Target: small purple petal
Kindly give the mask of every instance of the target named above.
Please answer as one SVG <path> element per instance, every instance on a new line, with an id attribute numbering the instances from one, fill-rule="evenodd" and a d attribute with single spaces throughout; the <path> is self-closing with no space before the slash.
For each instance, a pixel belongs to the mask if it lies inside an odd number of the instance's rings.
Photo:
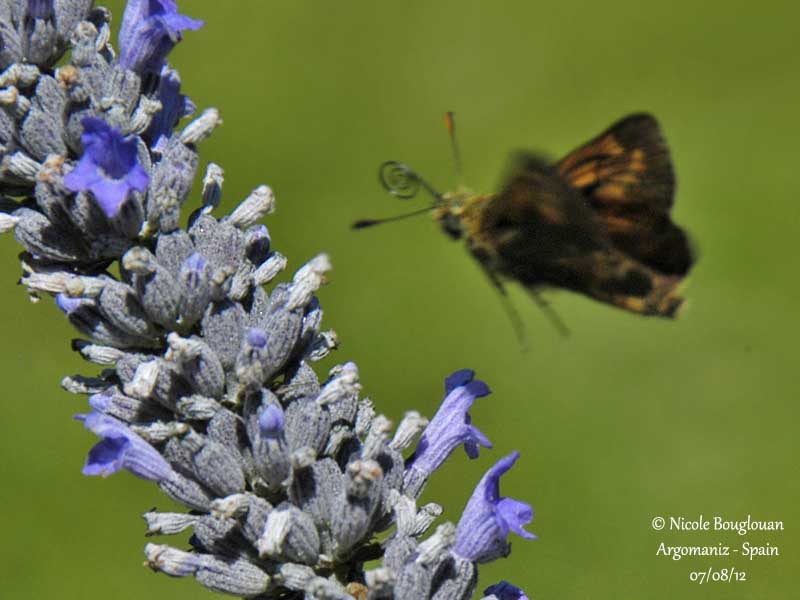
<path id="1" fill-rule="evenodd" d="M 480 448 L 478 444 L 471 440 L 467 440 L 469 441 L 464 442 L 464 448 L 465 452 L 469 458 L 473 460 L 479 457 L 479 452 Z"/>
<path id="2" fill-rule="evenodd" d="M 531 506 L 523 502 L 515 500 L 511 498 L 501 498 L 496 506 L 498 520 L 502 520 L 505 528 L 526 539 L 535 539 L 536 535 L 529 532 L 523 529 L 523 525 L 530 523 L 533 517 L 533 510 Z"/>
<path id="3" fill-rule="evenodd" d="M 523 590 L 506 581 L 502 581 L 487 588 L 483 592 L 485 596 L 493 595 L 497 597 L 498 600 L 529 600 L 529 599 Z"/>
<path id="4" fill-rule="evenodd" d="M 469 394 L 477 398 L 488 396 L 491 392 L 491 391 L 486 383 L 480 380 L 474 380 L 466 384 L 466 388 Z"/>
<path id="5" fill-rule="evenodd" d="M 475 440 L 475 442 L 481 446 L 488 448 L 492 448 L 493 446 L 491 442 L 485 434 L 475 427 L 469 424 L 468 428 L 470 436 Z"/>
<path id="6" fill-rule="evenodd" d="M 130 188 L 125 181 L 100 180 L 87 187 L 91 191 L 100 207 L 109 218 L 112 218 L 118 214 L 128 195 Z"/>
<path id="7" fill-rule="evenodd" d="M 89 396 L 88 402 L 91 408 L 95 411 L 105 413 L 112 404 L 113 394 L 109 391 L 99 393 Z"/>
<path id="8" fill-rule="evenodd" d="M 143 137 L 150 142 L 150 146 L 156 146 L 164 142 L 182 118 L 193 113 L 195 108 L 187 96 L 180 93 L 180 80 L 176 71 L 164 66 L 161 71 L 158 86 L 157 96 L 162 106 L 161 110 L 154 116 L 146 132 Z"/>
<path id="9" fill-rule="evenodd" d="M 96 182 L 102 179 L 102 175 L 100 174 L 99 167 L 91 158 L 88 154 L 85 153 L 75 168 L 64 177 L 64 185 L 69 191 L 76 192 L 88 189 L 92 185 Z"/>
<path id="10" fill-rule="evenodd" d="M 130 446 L 130 442 L 125 437 L 108 437 L 97 443 L 89 452 L 86 463 L 82 470 L 82 474 L 86 475 L 107 477 L 123 468 L 123 459 L 125 452 Z"/>
<path id="11" fill-rule="evenodd" d="M 178 32 L 187 30 L 196 31 L 200 29 L 205 25 L 203 21 L 175 13 L 165 13 L 162 18 L 171 31 Z"/>
<path id="12" fill-rule="evenodd" d="M 473 380 L 475 374 L 474 370 L 468 369 L 462 369 L 451 374 L 445 381 L 445 395 L 449 394 L 455 388 L 465 385 Z"/>
<path id="13" fill-rule="evenodd" d="M 207 263 L 203 256 L 197 252 L 193 252 L 184 262 L 184 266 L 187 270 L 199 272 L 203 271 L 206 267 Z"/>
<path id="14" fill-rule="evenodd" d="M 476 459 L 479 455 L 479 450 L 480 446 L 488 448 L 492 448 L 493 446 L 489 439 L 480 430 L 473 426 L 469 425 L 467 428 L 471 439 L 464 442 L 464 449 L 470 459 Z"/>
<path id="15" fill-rule="evenodd" d="M 55 296 L 55 301 L 57 306 L 62 312 L 68 316 L 83 306 L 92 304 L 92 301 L 84 298 L 74 298 L 62 293 L 60 293 Z"/>
<path id="16" fill-rule="evenodd" d="M 86 117 L 82 120 L 83 132 L 81 135 L 81 142 L 84 149 L 84 152 L 101 159 L 102 155 L 113 142 L 113 133 L 114 129 L 104 121 L 96 117 Z"/>
<path id="17" fill-rule="evenodd" d="M 146 191 L 149 184 L 149 177 L 142 166 L 136 163 L 127 174 L 126 178 L 131 188 L 139 192 L 143 192 Z"/>
<path id="18" fill-rule="evenodd" d="M 267 337 L 266 332 L 261 329 L 257 328 L 249 328 L 247 335 L 247 343 L 251 346 L 255 348 L 262 349 L 266 347 L 267 341 Z"/>
<path id="19" fill-rule="evenodd" d="M 283 431 L 284 425 L 284 413 L 278 405 L 274 404 L 268 404 L 261 413 L 258 420 L 260 432 L 266 437 L 277 437 Z"/>

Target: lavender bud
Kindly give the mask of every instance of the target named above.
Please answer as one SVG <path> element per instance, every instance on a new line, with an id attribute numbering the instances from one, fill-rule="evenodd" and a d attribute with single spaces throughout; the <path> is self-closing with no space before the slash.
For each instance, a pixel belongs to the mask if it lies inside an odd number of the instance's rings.
<path id="1" fill-rule="evenodd" d="M 277 507 L 269 514 L 263 534 L 257 544 L 260 556 L 281 560 L 287 560 L 298 563 L 312 565 L 317 564 L 320 545 L 320 540 L 313 519 L 306 513 L 293 506 Z"/>

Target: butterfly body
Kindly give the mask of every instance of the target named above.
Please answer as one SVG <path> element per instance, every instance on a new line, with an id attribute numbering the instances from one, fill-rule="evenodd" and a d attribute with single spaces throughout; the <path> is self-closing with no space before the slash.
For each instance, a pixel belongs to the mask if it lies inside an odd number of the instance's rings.
<path id="1" fill-rule="evenodd" d="M 503 190 L 495 194 L 474 194 L 463 188 L 441 196 L 433 214 L 448 235 L 466 240 L 467 248 L 500 290 L 504 279 L 516 281 L 534 293 L 544 287 L 568 289 L 637 314 L 674 317 L 683 301 L 677 288 L 694 262 L 686 234 L 672 222 L 669 215 L 674 193 L 674 178 L 668 151 L 653 117 L 641 114 L 625 118 L 554 165 L 526 153 L 519 156 Z"/>

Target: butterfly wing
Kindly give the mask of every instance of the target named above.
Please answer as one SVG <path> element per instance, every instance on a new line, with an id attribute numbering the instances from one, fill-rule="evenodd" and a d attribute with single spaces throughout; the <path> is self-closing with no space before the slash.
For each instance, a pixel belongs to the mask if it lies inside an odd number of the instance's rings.
<path id="1" fill-rule="evenodd" d="M 655 119 L 648 114 L 634 114 L 619 121 L 595 138 L 572 152 L 556 164 L 557 171 L 568 184 L 580 191 L 587 200 L 600 226 L 619 250 L 657 272 L 665 275 L 681 277 L 687 274 L 693 262 L 693 256 L 687 236 L 671 219 L 669 213 L 673 203 L 675 182 L 669 151 Z"/>
<path id="2" fill-rule="evenodd" d="M 682 301 L 675 289 L 681 278 L 665 275 L 640 262 L 618 249 L 580 192 L 565 181 L 554 168 L 531 156 L 522 156 L 503 190 L 483 209 L 480 235 L 471 238 L 471 248 L 476 257 L 490 270 L 495 270 L 518 281 L 533 292 L 541 286 L 552 286 L 580 292 L 593 298 L 639 314 L 673 316 Z"/>
<path id="3" fill-rule="evenodd" d="M 572 289 L 598 300 L 638 314 L 666 317 L 675 317 L 684 301 L 679 292 L 680 278 L 659 273 L 613 248 L 589 253 L 582 256 L 564 257 L 556 263 L 555 268 L 559 279 L 568 281 L 573 284 Z"/>

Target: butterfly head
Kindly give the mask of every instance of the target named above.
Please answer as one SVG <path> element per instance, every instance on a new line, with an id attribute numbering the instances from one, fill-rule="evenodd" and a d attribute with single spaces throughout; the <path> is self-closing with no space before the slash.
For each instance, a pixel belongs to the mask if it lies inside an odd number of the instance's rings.
<path id="1" fill-rule="evenodd" d="M 471 190 L 463 186 L 459 186 L 456 190 L 444 193 L 441 197 L 441 202 L 433 211 L 434 218 L 438 220 L 444 232 L 454 239 L 458 239 L 469 233 L 469 224 L 476 216 L 477 203 L 481 197 Z"/>
<path id="2" fill-rule="evenodd" d="M 431 211 L 434 218 L 440 222 L 444 232 L 454 239 L 460 239 L 466 232 L 465 221 L 474 213 L 476 195 L 466 187 L 460 185 L 456 190 L 441 194 L 416 172 L 406 165 L 397 161 L 386 161 L 379 167 L 379 179 L 384 189 L 397 198 L 405 200 L 415 197 L 422 187 L 433 199 L 433 203 L 426 207 L 406 213 L 382 219 L 365 219 L 354 222 L 353 228 L 358 229 L 405 218 Z M 461 165 L 460 154 L 455 135 L 454 112 L 446 112 L 445 122 L 451 141 L 456 171 L 461 179 Z"/>

